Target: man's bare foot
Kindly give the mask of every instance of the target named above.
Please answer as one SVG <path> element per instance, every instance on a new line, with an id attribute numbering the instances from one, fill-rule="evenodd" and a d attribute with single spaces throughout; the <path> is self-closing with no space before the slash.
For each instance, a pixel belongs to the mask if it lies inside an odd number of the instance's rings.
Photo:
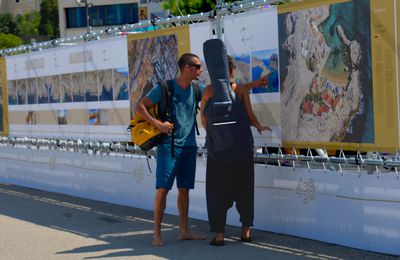
<path id="1" fill-rule="evenodd" d="M 179 240 L 205 240 L 206 238 L 206 237 L 201 235 L 195 234 L 189 231 L 185 232 L 180 232 L 179 236 Z"/>
<path id="2" fill-rule="evenodd" d="M 159 237 L 154 237 L 152 242 L 152 246 L 156 247 L 160 247 L 165 245 L 164 241 Z"/>

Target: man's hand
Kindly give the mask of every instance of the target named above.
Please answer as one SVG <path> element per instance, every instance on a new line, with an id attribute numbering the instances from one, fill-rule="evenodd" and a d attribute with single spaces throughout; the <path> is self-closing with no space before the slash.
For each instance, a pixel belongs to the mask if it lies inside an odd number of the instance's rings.
<path id="1" fill-rule="evenodd" d="M 163 122 L 159 122 L 159 125 L 158 123 L 157 127 L 160 131 L 169 135 L 171 135 L 173 130 L 173 124 L 167 121 Z"/>

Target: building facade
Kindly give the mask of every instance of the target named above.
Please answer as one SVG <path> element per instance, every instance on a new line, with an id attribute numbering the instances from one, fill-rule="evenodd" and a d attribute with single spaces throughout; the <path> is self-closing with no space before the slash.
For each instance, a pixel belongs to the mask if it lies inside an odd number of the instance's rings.
<path id="1" fill-rule="evenodd" d="M 98 30 L 129 23 L 136 23 L 142 20 L 147 20 L 156 17 L 163 17 L 168 13 L 162 9 L 162 0 L 74 0 L 58 0 L 60 35 L 61 37 L 84 34 L 88 31 L 89 27 L 93 30 Z M 89 14 L 87 17 L 87 9 Z"/>
<path id="2" fill-rule="evenodd" d="M 41 0 L 0 0 L 0 13 L 10 13 L 14 16 L 19 15 L 17 14 L 22 14 L 33 11 L 38 11 L 40 10 L 40 6 Z"/>

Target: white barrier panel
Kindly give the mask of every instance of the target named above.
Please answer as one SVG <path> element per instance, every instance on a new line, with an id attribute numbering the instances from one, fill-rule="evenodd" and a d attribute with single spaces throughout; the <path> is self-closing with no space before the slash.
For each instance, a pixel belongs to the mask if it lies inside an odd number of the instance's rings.
<path id="1" fill-rule="evenodd" d="M 367 172 L 347 171 L 343 172 L 332 170 L 327 171 L 273 166 L 255 165 L 255 229 L 288 234 L 357 248 L 396 255 L 400 255 L 400 228 L 398 224 L 400 217 L 400 182 L 397 173 L 367 174 Z M 148 160 L 153 173 L 149 172 L 145 158 L 138 156 L 92 155 L 54 151 L 42 151 L 1 147 L 0 152 L 0 181 L 44 190 L 58 192 L 75 196 L 131 206 L 151 210 L 153 209 L 155 175 L 155 159 Z M 207 220 L 205 196 L 205 160 L 199 156 L 197 163 L 196 187 L 191 193 L 190 217 Z M 177 192 L 173 187 L 168 198 L 166 213 L 177 214 L 176 204 Z M 228 213 L 228 224 L 240 225 L 238 214 L 234 208 Z"/>

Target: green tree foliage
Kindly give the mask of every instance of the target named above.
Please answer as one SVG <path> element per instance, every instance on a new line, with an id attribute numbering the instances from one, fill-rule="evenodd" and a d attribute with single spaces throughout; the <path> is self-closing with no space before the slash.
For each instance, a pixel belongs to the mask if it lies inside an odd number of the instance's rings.
<path id="1" fill-rule="evenodd" d="M 11 48 L 19 46 L 23 43 L 22 39 L 17 36 L 10 34 L 6 34 L 0 33 L 0 49 Z"/>
<path id="2" fill-rule="evenodd" d="M 163 8 L 167 10 L 168 9 L 171 11 L 172 15 L 181 15 L 194 14 L 202 12 L 208 12 L 216 8 L 216 0 L 189 0 L 191 1 L 183 0 L 168 0 L 164 2 Z M 235 2 L 236 1 L 230 0 L 226 0 L 225 3 Z"/>
<path id="3" fill-rule="evenodd" d="M 7 34 L 12 34 L 21 38 L 26 41 L 24 43 L 29 43 L 31 38 L 38 35 L 38 28 L 40 21 L 40 15 L 38 11 L 33 11 L 25 14 L 19 15 L 15 17 L 8 13 L 2 14 L 0 16 L 0 33 Z"/>
<path id="4" fill-rule="evenodd" d="M 9 13 L 3 13 L 5 14 L 0 14 L 0 33 L 7 34 L 15 34 L 17 30 L 17 26 L 13 16 Z"/>
<path id="5" fill-rule="evenodd" d="M 175 16 L 181 15 L 194 14 L 204 12 L 208 12 L 215 9 L 217 0 L 166 0 L 163 4 L 163 8 L 166 10 L 170 10 L 171 14 Z M 282 1 L 276 3 L 277 5 L 290 3 L 292 1 L 288 0 L 280 0 Z M 225 0 L 224 3 L 228 3 L 239 2 L 239 0 Z"/>
<path id="6" fill-rule="evenodd" d="M 34 11 L 21 15 L 17 15 L 15 20 L 17 25 L 16 35 L 23 36 L 29 35 L 27 36 L 34 36 L 39 34 L 38 29 L 41 19 L 39 12 L 35 11 Z"/>
<path id="7" fill-rule="evenodd" d="M 39 27 L 39 34 L 42 35 L 46 35 L 50 37 L 59 37 L 59 25 L 58 8 L 58 4 L 57 0 L 43 0 L 41 3 L 40 9 L 40 13 L 41 19 Z"/>
<path id="8" fill-rule="evenodd" d="M 57 0 L 41 0 L 40 12 L 34 11 L 20 15 L 18 15 L 14 18 L 11 14 L 7 13 L 4 14 L 0 14 L 0 33 L 7 34 L 12 34 L 17 36 L 25 41 L 25 43 L 30 43 L 33 37 L 37 41 L 44 41 L 53 38 L 59 37 L 59 27 L 58 8 L 58 4 Z"/>

